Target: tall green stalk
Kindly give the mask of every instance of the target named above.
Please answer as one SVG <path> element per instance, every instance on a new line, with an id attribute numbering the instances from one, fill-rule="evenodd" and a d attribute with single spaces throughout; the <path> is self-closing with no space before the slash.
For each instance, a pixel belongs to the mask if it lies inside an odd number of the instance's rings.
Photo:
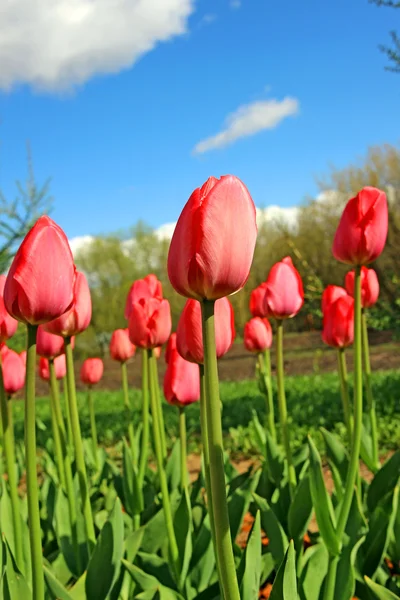
<path id="1" fill-rule="evenodd" d="M 154 349 L 149 357 L 149 367 L 150 377 L 153 379 L 156 393 L 159 420 L 160 436 L 162 450 L 163 460 L 165 461 L 167 457 L 167 448 L 166 443 L 165 428 L 164 417 L 162 407 L 162 402 L 159 385 L 158 375 L 157 360 L 154 354 Z"/>
<path id="2" fill-rule="evenodd" d="M 95 414 L 93 395 L 91 386 L 88 386 L 87 394 L 87 398 L 89 413 L 90 423 L 91 429 L 92 445 L 92 449 L 95 466 L 97 470 L 99 465 L 98 460 L 98 442 L 96 421 Z"/>
<path id="3" fill-rule="evenodd" d="M 128 380 L 127 371 L 127 367 L 126 362 L 121 362 L 121 374 L 122 384 L 124 403 L 126 414 L 127 421 L 128 425 L 128 433 L 131 453 L 134 465 L 136 466 L 136 456 L 135 437 L 134 432 L 133 421 L 132 408 L 129 396 Z"/>
<path id="4" fill-rule="evenodd" d="M 139 465 L 139 475 L 138 475 L 140 486 L 142 487 L 147 466 L 149 439 L 149 363 L 147 350 L 142 349 L 142 423 L 141 446 Z"/>
<path id="5" fill-rule="evenodd" d="M 173 525 L 173 521 L 167 481 L 163 458 L 160 432 L 159 413 L 157 395 L 154 378 L 150 376 L 150 401 L 153 424 L 153 430 L 154 448 L 156 457 L 164 514 L 166 528 L 169 545 L 170 559 L 177 581 L 179 578 L 180 571 L 179 560 L 179 553 Z M 152 350 L 148 350 L 148 358 L 150 363 L 152 358 Z"/>
<path id="6" fill-rule="evenodd" d="M 73 442 L 73 438 L 71 420 L 68 397 L 68 389 L 67 380 L 65 376 L 63 379 L 63 386 L 64 400 L 65 412 L 67 427 L 67 445 L 71 454 L 72 454 Z"/>
<path id="7" fill-rule="evenodd" d="M 36 439 L 35 394 L 36 352 L 36 344 L 37 326 L 28 324 L 26 373 L 25 396 L 25 454 L 29 532 L 32 570 L 32 600 L 44 600 L 44 581 L 42 547 L 42 538 L 40 522 L 38 489 L 37 476 Z"/>
<path id="8" fill-rule="evenodd" d="M 347 430 L 348 438 L 351 443 L 352 436 L 352 419 L 350 403 L 348 384 L 347 366 L 346 362 L 345 349 L 343 348 L 338 348 L 337 352 L 338 362 L 338 368 L 340 383 L 341 394 L 343 411 L 344 419 Z"/>
<path id="9" fill-rule="evenodd" d="M 336 531 L 337 537 L 341 544 L 343 543 L 343 537 L 347 523 L 359 470 L 359 458 L 361 441 L 362 423 L 363 401 L 362 358 L 362 335 L 361 300 L 361 267 L 357 266 L 355 270 L 354 299 L 355 299 L 354 312 L 354 417 L 351 450 L 343 498 L 338 519 Z M 330 558 L 324 594 L 324 600 L 335 600 L 335 586 L 338 561 L 338 557 L 332 556 Z"/>
<path id="10" fill-rule="evenodd" d="M 186 418 L 185 411 L 183 407 L 179 407 L 179 421 L 180 443 L 181 472 L 181 488 L 183 492 L 187 488 L 188 484 L 187 458 L 187 445 L 186 422 Z"/>
<path id="11" fill-rule="evenodd" d="M 66 492 L 68 503 L 72 538 L 76 560 L 77 569 L 79 574 L 81 573 L 81 561 L 78 538 L 77 525 L 77 512 L 70 453 L 67 441 L 64 419 L 62 413 L 60 400 L 59 387 L 55 372 L 54 359 L 49 359 L 49 366 L 50 380 L 52 403 L 53 403 L 57 427 L 60 441 L 65 477 Z"/>
<path id="12" fill-rule="evenodd" d="M 89 493 L 83 447 L 76 395 L 74 367 L 72 350 L 70 337 L 66 337 L 65 343 L 67 370 L 68 399 L 73 439 L 75 451 L 75 459 L 80 489 L 82 508 L 85 524 L 87 541 L 89 550 L 89 554 L 91 554 L 96 542 L 93 518 Z"/>
<path id="13" fill-rule="evenodd" d="M 375 467 L 379 469 L 378 429 L 377 430 L 376 408 L 375 401 L 372 390 L 371 370 L 367 322 L 367 316 L 364 308 L 362 310 L 362 341 L 364 365 L 364 371 L 365 379 L 367 404 L 370 422 L 372 443 L 372 456 Z"/>
<path id="14" fill-rule="evenodd" d="M 264 385 L 266 392 L 265 396 L 266 400 L 266 426 L 272 438 L 276 441 L 276 434 L 275 421 L 273 397 L 271 370 L 271 364 L 270 349 L 265 349 L 264 356 L 260 353 L 258 357 L 260 372 L 264 380 Z"/>
<path id="15" fill-rule="evenodd" d="M 64 491 L 66 490 L 66 479 L 64 466 L 63 455 L 60 436 L 56 413 L 55 402 L 53 391 L 53 387 L 49 381 L 50 393 L 50 404 L 51 414 L 52 430 L 54 446 L 54 450 L 58 473 L 59 481 L 61 486 Z M 50 360 L 49 362 L 49 370 L 50 368 Z"/>
<path id="16" fill-rule="evenodd" d="M 12 400 L 7 398 L 4 388 L 2 368 L 0 356 L 0 402 L 3 439 L 3 449 L 8 479 L 9 491 L 10 495 L 15 545 L 15 556 L 19 569 L 24 573 L 24 564 L 22 540 L 22 533 L 20 504 L 18 492 L 18 484 L 16 474 L 16 467 L 13 426 L 12 413 Z"/>
<path id="17" fill-rule="evenodd" d="M 214 311 L 214 301 L 203 300 L 202 305 L 202 322 L 204 353 L 204 363 L 207 429 L 207 440 L 209 457 L 211 497 L 210 508 L 213 513 L 215 533 L 215 547 L 221 587 L 226 600 L 240 600 L 240 596 L 235 566 L 230 529 L 226 492 L 225 479 L 223 447 L 220 398 L 215 340 Z"/>
<path id="18" fill-rule="evenodd" d="M 277 376 L 278 398 L 279 416 L 281 429 L 281 433 L 285 450 L 287 464 L 290 495 L 291 499 L 293 499 L 297 483 L 296 474 L 293 464 L 292 457 L 288 424 L 287 415 L 287 408 L 285 391 L 284 376 L 283 345 L 283 324 L 282 320 L 277 320 L 276 352 L 277 366 Z"/>

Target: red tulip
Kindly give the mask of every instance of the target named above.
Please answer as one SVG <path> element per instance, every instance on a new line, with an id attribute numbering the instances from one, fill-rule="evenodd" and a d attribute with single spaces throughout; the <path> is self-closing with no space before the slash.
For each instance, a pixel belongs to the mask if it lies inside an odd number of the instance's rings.
<path id="1" fill-rule="evenodd" d="M 199 301 L 190 298 L 186 303 L 179 320 L 177 330 L 177 350 L 185 360 L 201 364 L 204 360 L 201 309 Z M 220 298 L 215 303 L 215 336 L 217 359 L 226 354 L 231 347 L 235 338 L 234 315 L 233 308 L 228 298 Z"/>
<path id="2" fill-rule="evenodd" d="M 374 305 L 378 300 L 380 288 L 377 275 L 374 269 L 369 269 L 363 266 L 361 269 L 361 303 L 363 308 L 368 308 Z M 352 296 L 354 295 L 354 287 L 355 273 L 354 270 L 347 273 L 345 279 L 345 284 L 347 292 Z"/>
<path id="3" fill-rule="evenodd" d="M 2 361 L 2 365 L 4 388 L 7 395 L 12 395 L 24 387 L 26 370 L 25 365 L 19 354 L 9 348 Z"/>
<path id="4" fill-rule="evenodd" d="M 353 265 L 364 265 L 372 262 L 377 259 L 384 249 L 388 230 L 388 207 L 385 192 L 373 187 L 365 187 L 354 197 L 349 200 L 342 214 L 335 236 L 333 244 L 333 254 L 336 259 L 342 262 Z"/>
<path id="5" fill-rule="evenodd" d="M 285 257 L 271 268 L 266 282 L 267 286 L 265 300 L 265 309 L 267 316 L 272 316 L 278 319 L 284 319 L 294 317 L 299 311 L 303 305 L 304 299 L 303 285 L 300 275 L 294 266 L 290 257 Z"/>
<path id="6" fill-rule="evenodd" d="M 169 302 L 165 299 L 161 300 L 154 298 L 142 299 L 138 302 L 134 302 L 129 322 L 129 334 L 131 342 L 139 347 L 150 349 L 162 345 L 167 341 L 170 334 L 172 325 L 171 320 L 171 315 Z"/>
<path id="7" fill-rule="evenodd" d="M 6 275 L 0 275 L 0 343 L 6 341 L 13 336 L 16 332 L 18 325 L 18 321 L 11 316 L 7 311 L 5 307 L 4 300 L 4 290 L 6 279 Z"/>
<path id="8" fill-rule="evenodd" d="M 25 323 L 36 324 L 45 323 L 58 317 L 67 311 L 71 305 L 73 298 L 73 289 L 75 277 L 75 269 L 72 254 L 66 236 L 59 226 L 47 216 L 42 216 L 26 236 L 21 245 L 11 265 L 6 281 L 4 291 L 4 300 L 7 311 L 16 319 Z"/>
<path id="9" fill-rule="evenodd" d="M 265 309 L 265 299 L 267 287 L 267 283 L 264 282 L 252 291 L 250 295 L 250 301 L 249 303 L 250 307 L 250 311 L 253 317 L 259 317 L 263 318 L 267 316 Z"/>
<path id="10" fill-rule="evenodd" d="M 64 339 L 60 336 L 49 333 L 43 328 L 43 325 L 38 327 L 37 336 L 37 355 L 47 358 L 53 358 L 63 353 L 64 351 Z"/>
<path id="11" fill-rule="evenodd" d="M 128 329 L 118 329 L 113 332 L 111 337 L 110 344 L 110 354 L 113 359 L 122 363 L 134 356 L 136 349 L 129 339 L 129 333 Z"/>
<path id="12" fill-rule="evenodd" d="M 103 361 L 99 358 L 88 358 L 83 362 L 80 373 L 81 381 L 85 384 L 89 386 L 93 385 L 98 383 L 102 377 L 104 369 Z"/>
<path id="13" fill-rule="evenodd" d="M 27 352 L 28 351 L 24 350 L 20 352 L 20 357 L 23 362 L 23 363 L 26 367 L 26 362 Z"/>
<path id="14" fill-rule="evenodd" d="M 182 407 L 197 401 L 200 399 L 200 386 L 199 369 L 198 365 L 184 360 L 176 350 L 172 350 L 164 379 L 164 395 L 166 399 L 170 404 Z"/>
<path id="15" fill-rule="evenodd" d="M 351 296 L 347 295 L 339 297 L 328 306 L 324 314 L 322 338 L 325 343 L 336 348 L 343 348 L 352 344 L 354 337 L 354 301 Z"/>
<path id="16" fill-rule="evenodd" d="M 66 376 L 66 358 L 64 353 L 54 358 L 54 366 L 56 379 L 59 380 Z M 50 380 L 49 361 L 47 358 L 41 357 L 39 361 L 39 365 L 38 369 L 39 375 L 43 380 L 48 381 Z"/>
<path id="17" fill-rule="evenodd" d="M 171 241 L 168 258 L 168 273 L 171 284 L 178 293 L 189 298 L 214 300 L 234 293 L 240 290 L 247 281 L 253 257 L 257 234 L 255 206 L 245 185 L 236 177 L 229 175 L 217 179 L 211 176 L 202 187 L 195 190 L 186 204 L 179 218 Z"/>
<path id="18" fill-rule="evenodd" d="M 162 346 L 155 346 L 157 347 L 153 348 L 153 354 L 156 359 L 159 359 L 161 355 Z"/>
<path id="19" fill-rule="evenodd" d="M 149 274 L 143 279 L 137 280 L 132 284 L 127 297 L 125 309 L 125 318 L 129 320 L 132 310 L 132 306 L 134 302 L 138 302 L 142 299 L 146 299 L 155 298 L 159 300 L 163 299 L 162 283 L 161 283 L 154 274 Z"/>
<path id="20" fill-rule="evenodd" d="M 168 364 L 170 360 L 171 353 L 175 350 L 177 349 L 177 335 L 176 333 L 172 333 L 169 338 L 167 344 L 165 354 L 165 362 Z"/>
<path id="21" fill-rule="evenodd" d="M 272 347 L 272 329 L 268 320 L 258 317 L 254 317 L 245 324 L 244 331 L 244 344 L 246 349 L 251 352 L 262 352 Z"/>
<path id="22" fill-rule="evenodd" d="M 92 312 L 92 306 L 89 286 L 85 276 L 82 272 L 77 272 L 74 288 L 74 294 L 72 306 L 68 311 L 58 318 L 46 324 L 44 327 L 45 331 L 64 337 L 70 337 L 78 334 L 86 330 L 90 323 Z"/>
<path id="23" fill-rule="evenodd" d="M 330 304 L 340 297 L 348 296 L 347 291 L 343 287 L 334 285 L 328 285 L 324 290 L 322 295 L 321 302 L 321 308 L 323 313 L 325 313 Z"/>

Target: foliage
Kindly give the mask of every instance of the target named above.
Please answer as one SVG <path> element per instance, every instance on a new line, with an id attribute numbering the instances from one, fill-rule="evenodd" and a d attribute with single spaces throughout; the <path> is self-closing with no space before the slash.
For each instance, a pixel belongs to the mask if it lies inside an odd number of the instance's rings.
<path id="1" fill-rule="evenodd" d="M 380 45 L 380 50 L 384 52 L 387 56 L 389 60 L 389 64 L 386 68 L 391 71 L 396 72 L 400 72 L 400 39 L 396 31 L 392 30 L 390 34 L 392 44 L 392 48 L 384 45 Z M 400 8 L 400 2 L 393 0 L 369 0 L 378 6 L 381 6 L 393 8 Z"/>

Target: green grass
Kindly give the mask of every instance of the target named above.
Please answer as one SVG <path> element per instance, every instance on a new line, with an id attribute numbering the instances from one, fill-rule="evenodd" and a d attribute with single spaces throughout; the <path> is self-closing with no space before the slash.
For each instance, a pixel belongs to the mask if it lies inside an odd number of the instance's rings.
<path id="1" fill-rule="evenodd" d="M 336 432 L 344 439 L 345 431 L 343 424 L 338 380 L 336 374 L 288 377 L 286 381 L 286 389 L 291 435 L 294 446 L 300 445 L 309 433 L 318 439 L 318 431 L 321 426 Z M 222 418 L 227 447 L 236 452 L 248 454 L 257 453 L 257 445 L 251 422 L 253 409 L 257 413 L 262 423 L 265 415 L 265 402 L 255 380 L 246 380 L 241 382 L 222 382 L 220 388 L 223 405 Z M 395 371 L 377 372 L 373 376 L 373 389 L 377 404 L 380 445 L 382 451 L 397 448 L 400 437 L 400 373 Z M 99 442 L 108 445 L 116 444 L 126 433 L 126 416 L 123 406 L 122 392 L 111 392 L 98 389 L 94 391 Z M 51 424 L 48 398 L 38 398 L 37 403 L 37 415 L 45 427 L 38 429 L 38 444 L 44 446 L 51 435 Z M 197 403 L 186 408 L 188 427 L 191 434 L 189 450 L 195 451 L 200 438 L 200 422 L 199 407 Z M 177 409 L 164 403 L 165 422 L 169 441 L 174 441 L 178 431 L 178 413 Z M 85 438 L 90 436 L 90 426 L 85 394 L 79 393 L 78 400 L 82 431 Z M 23 402 L 15 402 L 15 424 L 16 436 L 21 440 L 23 435 Z M 140 390 L 131 390 L 131 397 L 134 408 L 134 420 L 137 426 L 140 421 Z"/>

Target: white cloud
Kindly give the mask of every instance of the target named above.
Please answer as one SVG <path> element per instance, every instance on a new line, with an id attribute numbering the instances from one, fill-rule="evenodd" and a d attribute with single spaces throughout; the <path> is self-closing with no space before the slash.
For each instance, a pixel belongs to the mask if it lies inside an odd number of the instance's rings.
<path id="1" fill-rule="evenodd" d="M 186 32 L 188 18 L 194 9 L 195 0 L 3 0 L 0 11 L 0 87 L 6 91 L 19 83 L 25 83 L 39 89 L 54 90 L 67 89 L 74 85 L 83 83 L 96 74 L 113 73 L 132 66 L 142 55 L 153 49 L 156 44 Z"/>
<path id="2" fill-rule="evenodd" d="M 231 0 L 230 5 L 231 8 L 234 9 L 239 9 L 241 6 L 241 0 Z"/>
<path id="3" fill-rule="evenodd" d="M 261 131 L 274 128 L 286 117 L 296 115 L 299 110 L 299 103 L 296 98 L 287 97 L 282 100 L 272 99 L 263 101 L 259 101 L 246 105 L 240 107 L 226 118 L 223 130 L 215 135 L 205 139 L 196 144 L 193 151 L 196 154 L 201 154 L 213 149 L 222 148 L 232 143 L 241 138 L 253 135 Z"/>

